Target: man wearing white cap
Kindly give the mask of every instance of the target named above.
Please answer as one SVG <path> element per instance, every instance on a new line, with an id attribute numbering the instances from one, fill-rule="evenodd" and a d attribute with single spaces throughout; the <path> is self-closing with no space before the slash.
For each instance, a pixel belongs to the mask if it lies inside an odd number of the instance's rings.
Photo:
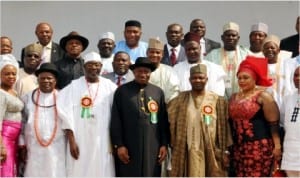
<path id="1" fill-rule="evenodd" d="M 250 44 L 249 51 L 251 55 L 258 57 L 264 57 L 263 53 L 262 52 L 262 45 L 263 41 L 267 36 L 268 32 L 268 28 L 267 24 L 260 22 L 259 23 L 253 24 L 251 27 L 251 31 L 249 35 L 249 40 Z"/>
<path id="2" fill-rule="evenodd" d="M 109 126 L 111 114 L 111 108 L 113 99 L 113 95 L 116 88 L 116 85 L 108 79 L 99 76 L 102 65 L 100 55 L 95 52 L 90 52 L 83 57 L 84 61 L 84 76 L 72 81 L 68 86 L 61 90 L 58 96 L 57 106 L 58 116 L 63 119 L 62 129 L 64 129 L 68 139 L 68 151 L 71 151 L 67 155 L 67 177 L 115 177 L 115 172 L 111 146 L 109 136 Z"/>
<path id="3" fill-rule="evenodd" d="M 230 23 L 226 23 L 223 27 L 223 33 L 221 36 L 222 41 L 224 46 L 218 49 L 215 49 L 210 52 L 205 58 L 207 60 L 220 65 L 224 67 L 223 68 L 227 75 L 225 82 L 225 96 L 228 100 L 230 98 L 231 94 L 239 91 L 239 87 L 238 87 L 236 74 L 238 67 L 242 60 L 246 59 L 244 58 L 250 53 L 247 49 L 242 46 L 238 45 L 239 39 L 240 39 L 239 32 L 239 25 L 234 22 L 228 22 Z"/>
<path id="4" fill-rule="evenodd" d="M 97 47 L 98 47 L 99 53 L 102 59 L 102 63 L 101 76 L 102 74 L 106 74 L 114 71 L 113 70 L 112 64 L 114 56 L 113 51 L 115 47 L 115 37 L 113 33 L 111 32 L 104 32 L 100 37 Z"/>

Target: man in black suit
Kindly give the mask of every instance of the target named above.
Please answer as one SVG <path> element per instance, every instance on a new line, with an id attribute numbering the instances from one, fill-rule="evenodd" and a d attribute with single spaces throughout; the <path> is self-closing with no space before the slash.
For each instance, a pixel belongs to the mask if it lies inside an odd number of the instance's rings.
<path id="1" fill-rule="evenodd" d="M 166 36 L 168 43 L 164 45 L 164 52 L 163 57 L 161 61 L 161 63 L 171 66 L 173 66 L 179 62 L 186 60 L 185 52 L 184 48 L 181 43 L 181 41 L 183 38 L 183 27 L 179 24 L 173 23 L 175 24 L 172 24 L 168 25 L 167 29 Z M 173 52 L 174 57 L 172 57 L 172 51 L 175 51 Z"/>
<path id="2" fill-rule="evenodd" d="M 38 42 L 36 42 L 40 44 L 43 46 L 42 63 L 46 62 L 50 62 L 53 63 L 57 61 L 63 57 L 65 53 L 63 49 L 56 43 L 52 41 L 53 31 L 51 25 L 45 22 L 40 22 L 42 23 L 37 24 L 35 31 L 35 35 L 37 36 Z M 23 67 L 24 49 L 23 47 L 21 55 L 21 60 L 20 67 Z"/>
<path id="3" fill-rule="evenodd" d="M 280 50 L 292 51 L 290 52 L 294 53 L 292 55 L 292 57 L 295 57 L 299 55 L 299 49 L 298 49 L 300 45 L 299 43 L 300 33 L 300 16 L 298 16 L 296 23 L 295 29 L 296 27 L 297 34 L 290 36 L 281 40 L 280 45 Z"/>
<path id="4" fill-rule="evenodd" d="M 207 55 L 210 51 L 214 49 L 222 47 L 221 46 L 221 44 L 217 42 L 207 38 L 205 38 L 206 28 L 206 26 L 203 20 L 201 19 L 194 19 L 190 24 L 190 32 L 196 33 L 200 35 L 201 54 L 202 57 Z"/>

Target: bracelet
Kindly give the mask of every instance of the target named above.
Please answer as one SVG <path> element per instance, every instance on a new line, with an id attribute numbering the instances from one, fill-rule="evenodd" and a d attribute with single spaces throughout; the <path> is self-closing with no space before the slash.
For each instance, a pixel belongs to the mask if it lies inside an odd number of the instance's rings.
<path id="1" fill-rule="evenodd" d="M 281 144 L 275 144 L 274 148 L 277 149 L 281 149 Z"/>
<path id="2" fill-rule="evenodd" d="M 226 150 L 223 152 L 227 155 L 230 155 L 230 152 L 227 150 Z"/>

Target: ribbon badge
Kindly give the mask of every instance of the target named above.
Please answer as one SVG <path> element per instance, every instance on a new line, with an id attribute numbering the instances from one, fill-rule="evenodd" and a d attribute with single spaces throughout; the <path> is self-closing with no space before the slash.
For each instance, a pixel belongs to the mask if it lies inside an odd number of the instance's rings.
<path id="1" fill-rule="evenodd" d="M 81 97 L 81 118 L 91 118 L 92 116 L 91 111 L 92 103 L 92 99 L 90 97 L 86 96 L 85 95 L 82 99 Z"/>
<path id="2" fill-rule="evenodd" d="M 204 122 L 206 125 L 210 125 L 211 121 L 211 116 L 213 112 L 213 110 L 212 106 L 208 105 L 204 105 L 206 106 L 203 106 L 202 111 L 204 113 L 203 120 L 204 118 Z"/>
<path id="3" fill-rule="evenodd" d="M 148 109 L 150 113 L 150 120 L 152 124 L 156 124 L 158 121 L 157 115 L 158 109 L 158 104 L 150 97 L 149 96 L 149 101 L 147 105 L 148 105 Z"/>

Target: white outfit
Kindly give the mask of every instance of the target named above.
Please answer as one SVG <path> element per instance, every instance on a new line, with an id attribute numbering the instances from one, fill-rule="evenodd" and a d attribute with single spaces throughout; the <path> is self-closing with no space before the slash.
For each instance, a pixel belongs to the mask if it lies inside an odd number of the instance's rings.
<path id="1" fill-rule="evenodd" d="M 300 55 L 299 55 L 295 57 L 290 59 L 285 60 L 283 66 L 284 64 L 284 69 L 285 81 L 284 85 L 286 90 L 286 93 L 289 94 L 290 94 L 297 90 L 296 89 L 294 85 L 293 79 L 293 75 L 295 70 L 299 65 L 300 67 Z"/>
<path id="2" fill-rule="evenodd" d="M 77 161 L 71 156 L 68 144 L 67 153 L 67 177 L 111 177 L 115 176 L 114 162 L 112 153 L 109 132 L 109 126 L 111 115 L 111 108 L 113 100 L 113 95 L 117 86 L 108 79 L 99 76 L 99 82 L 86 84 L 87 82 L 84 75 L 78 79 L 74 80 L 70 84 L 60 91 L 57 104 L 58 106 L 58 113 L 61 118 L 62 116 L 63 124 L 62 129 L 71 129 L 74 134 L 75 140 L 79 148 L 80 155 Z M 89 118 L 83 117 L 81 116 L 83 109 L 81 105 L 81 99 L 85 96 L 89 96 L 93 101 L 91 112 L 93 117 Z"/>
<path id="3" fill-rule="evenodd" d="M 25 115 L 28 116 L 24 118 L 24 133 L 22 134 L 20 139 L 24 139 L 27 150 L 27 161 L 24 176 L 27 177 L 66 177 L 66 164 L 65 160 L 66 150 L 66 143 L 65 136 L 61 127 L 61 120 L 57 117 L 57 128 L 53 142 L 49 146 L 45 147 L 41 146 L 38 141 L 36 137 L 35 128 L 40 134 L 40 138 L 47 143 L 50 139 L 54 130 L 55 124 L 55 106 L 47 108 L 42 107 L 38 107 L 38 116 L 39 117 L 35 118 L 36 105 L 32 102 L 32 91 L 24 95 L 22 99 L 25 104 Z M 41 92 L 39 100 L 37 102 L 37 92 L 35 92 L 34 97 L 35 102 L 42 106 L 49 106 L 54 105 L 53 93 L 45 93 Z M 36 128 L 34 127 L 35 119 L 37 119 L 38 123 Z"/>
<path id="4" fill-rule="evenodd" d="M 159 64 L 159 67 L 154 71 L 151 74 L 149 82 L 159 87 L 163 90 L 165 95 L 165 100 L 167 104 L 171 99 L 172 99 L 176 97 L 179 93 L 179 86 L 180 82 L 175 72 L 172 67 L 169 66 L 164 64 Z"/>
<path id="5" fill-rule="evenodd" d="M 112 72 L 113 72 L 112 61 L 113 63 L 114 54 L 113 54 L 108 58 L 103 58 L 102 56 L 101 60 L 102 58 L 102 64 L 101 73 L 100 73 L 101 75 L 106 74 Z"/>
<path id="6" fill-rule="evenodd" d="M 297 91 L 292 94 L 284 97 L 282 104 L 281 110 L 281 114 L 284 119 L 284 124 L 285 134 L 283 146 L 283 156 L 281 164 L 281 168 L 284 170 L 289 170 L 300 171 L 300 136 L 299 138 L 300 132 L 300 110 L 298 112 L 297 117 L 294 116 L 296 116 L 294 111 L 296 106 L 298 106 L 299 110 L 300 108 L 299 104 L 297 104 L 297 99 L 300 104 L 300 95 L 298 95 Z"/>
<path id="7" fill-rule="evenodd" d="M 208 81 L 206 85 L 206 90 L 214 92 L 220 96 L 224 96 L 225 92 L 225 84 L 224 79 L 225 81 L 226 74 L 222 67 L 223 66 L 218 65 L 206 60 L 201 60 L 201 63 L 206 65 L 207 67 L 207 73 Z M 189 64 L 187 60 L 177 64 L 173 67 L 180 81 L 180 91 L 184 91 L 191 90 L 191 85 L 189 80 L 190 74 L 190 68 L 193 66 L 197 65 L 197 63 L 193 64 Z"/>
<path id="8" fill-rule="evenodd" d="M 21 95 L 21 97 L 30 92 L 38 87 L 38 83 L 36 75 L 33 73 L 34 74 L 29 74 L 24 71 L 24 68 L 20 68 L 19 73 L 19 77 L 15 85 L 15 89 L 17 92 L 20 97 Z"/>

